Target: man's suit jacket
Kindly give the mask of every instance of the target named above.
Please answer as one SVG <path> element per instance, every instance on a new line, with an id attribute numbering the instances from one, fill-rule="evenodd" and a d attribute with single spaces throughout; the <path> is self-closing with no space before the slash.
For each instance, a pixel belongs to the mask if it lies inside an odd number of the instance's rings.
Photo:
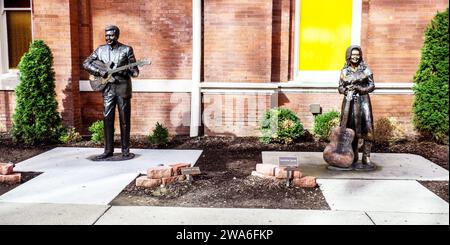
<path id="1" fill-rule="evenodd" d="M 105 63 L 112 61 L 113 65 L 112 69 L 136 62 L 136 59 L 132 47 L 123 44 L 119 42 L 115 46 L 111 47 L 110 45 L 102 45 L 97 48 L 83 63 L 83 68 L 91 74 L 96 76 L 100 76 L 100 72 L 99 68 L 92 64 L 95 60 L 99 60 Z M 130 75 L 134 72 L 140 73 L 137 66 L 125 70 L 114 74 L 113 73 L 114 82 L 108 84 L 105 88 L 103 92 L 103 96 L 110 95 L 117 95 L 121 97 L 126 99 L 131 98 L 132 94 L 131 76 Z"/>

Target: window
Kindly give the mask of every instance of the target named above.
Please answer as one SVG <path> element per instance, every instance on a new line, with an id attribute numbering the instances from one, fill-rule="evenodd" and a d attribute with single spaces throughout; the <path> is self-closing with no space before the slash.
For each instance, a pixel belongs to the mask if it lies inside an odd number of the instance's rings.
<path id="1" fill-rule="evenodd" d="M 345 54 L 346 48 L 352 44 L 360 44 L 361 22 L 361 14 L 362 0 L 296 0 L 296 24 L 295 75 L 295 80 L 303 82 L 334 82 L 338 80 L 339 72 L 345 61 Z"/>
<path id="2" fill-rule="evenodd" d="M 0 8 L 1 12 L 0 19 L 0 25 L 1 29 L 0 34 L 0 43 L 2 51 L 0 54 L 0 72 L 5 73 L 12 69 L 16 69 L 21 58 L 26 51 L 27 51 L 32 40 L 31 5 L 31 0 L 0 0 Z"/>

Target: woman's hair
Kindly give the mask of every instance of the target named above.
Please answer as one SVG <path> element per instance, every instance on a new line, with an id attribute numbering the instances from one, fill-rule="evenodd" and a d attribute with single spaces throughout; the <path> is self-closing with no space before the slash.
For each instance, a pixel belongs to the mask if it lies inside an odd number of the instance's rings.
<path id="1" fill-rule="evenodd" d="M 361 47 L 358 45 L 350 45 L 352 46 L 348 47 L 346 51 L 345 62 L 344 68 L 346 68 L 350 66 L 350 62 L 351 56 L 352 51 L 356 49 L 357 50 L 360 52 L 360 61 L 359 66 L 366 67 L 366 65 L 363 58 L 363 53 Z"/>

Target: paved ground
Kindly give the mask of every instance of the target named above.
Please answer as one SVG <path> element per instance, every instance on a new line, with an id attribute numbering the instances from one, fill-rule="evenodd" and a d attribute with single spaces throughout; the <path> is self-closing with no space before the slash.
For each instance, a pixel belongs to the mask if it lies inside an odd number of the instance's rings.
<path id="1" fill-rule="evenodd" d="M 150 150 L 132 150 L 137 154 L 137 158 L 126 162 L 115 162 L 99 163 L 86 160 L 88 156 L 100 153 L 101 149 L 85 148 L 57 148 L 16 165 L 16 171 L 41 171 L 45 173 L 5 194 L 0 197 L 0 224 L 85 224 L 89 225 L 130 224 L 177 224 L 186 225 L 209 224 L 221 225 L 225 224 L 296 225 L 331 224 L 354 225 L 395 224 L 449 224 L 449 207 L 447 203 L 421 185 L 416 180 L 448 180 L 448 171 L 416 155 L 404 154 L 374 154 L 373 159 L 380 167 L 376 172 L 332 172 L 326 169 L 320 153 L 291 153 L 299 156 L 300 168 L 317 173 L 319 185 L 332 210 L 235 209 L 161 207 L 119 207 L 107 205 L 122 189 L 140 173 L 144 173 L 146 168 L 160 164 L 183 162 L 195 163 L 202 151 Z M 276 160 L 280 153 L 265 152 L 262 157 L 265 163 Z"/>
<path id="2" fill-rule="evenodd" d="M 160 150 L 134 149 L 130 150 L 137 155 L 134 159 L 126 161 L 112 161 L 96 162 L 86 159 L 95 154 L 103 153 L 103 149 L 91 148 L 60 148 L 54 149 L 22 162 L 15 167 L 14 171 L 27 171 L 44 172 L 44 173 L 5 194 L 0 197 L 0 202 L 26 203 L 83 204 L 106 205 L 110 202 L 132 181 L 141 173 L 146 173 L 147 168 L 161 164 L 166 165 L 178 163 L 189 163 L 194 164 L 200 156 L 202 151 L 198 150 Z M 115 152 L 121 152 L 117 148 Z"/>
<path id="3" fill-rule="evenodd" d="M 412 154 L 386 153 L 371 153 L 371 159 L 378 167 L 374 172 L 336 171 L 331 171 L 327 169 L 328 164 L 323 159 L 323 154 L 320 152 L 262 152 L 263 163 L 277 163 L 279 156 L 296 156 L 301 169 L 304 175 L 315 176 L 322 179 L 382 179 L 386 180 L 390 179 L 395 180 L 424 180 L 449 181 L 449 171 L 420 156 Z"/>

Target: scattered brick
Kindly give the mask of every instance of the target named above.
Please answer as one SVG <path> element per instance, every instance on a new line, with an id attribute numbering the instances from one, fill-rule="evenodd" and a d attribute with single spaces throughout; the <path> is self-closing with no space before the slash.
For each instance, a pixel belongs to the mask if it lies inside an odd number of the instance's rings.
<path id="1" fill-rule="evenodd" d="M 275 176 L 271 176 L 265 175 L 255 171 L 252 171 L 251 175 L 253 176 L 267 179 L 276 180 L 276 177 Z"/>
<path id="2" fill-rule="evenodd" d="M 12 173 L 14 174 L 4 175 L 0 175 L 0 183 L 9 184 L 16 184 L 21 183 L 21 173 Z"/>
<path id="3" fill-rule="evenodd" d="M 269 176 L 274 176 L 274 171 L 277 166 L 278 165 L 268 164 L 257 164 L 256 167 L 256 172 Z"/>
<path id="4" fill-rule="evenodd" d="M 153 167 L 148 169 L 147 172 L 147 177 L 151 179 L 158 179 L 172 176 L 172 168 L 167 166 L 162 166 L 158 167 Z"/>
<path id="5" fill-rule="evenodd" d="M 15 165 L 8 163 L 0 163 L 0 175 L 8 175 L 13 173 L 13 166 Z"/>
<path id="6" fill-rule="evenodd" d="M 136 179 L 136 186 L 141 187 L 145 187 L 149 188 L 161 185 L 161 179 L 151 179 L 146 176 L 143 176 Z"/>
<path id="7" fill-rule="evenodd" d="M 180 163 L 176 164 L 173 164 L 168 166 L 172 168 L 172 171 L 173 175 L 181 175 L 181 169 L 184 168 L 191 167 L 191 164 L 189 163 Z"/>
<path id="8" fill-rule="evenodd" d="M 279 179 L 286 179 L 286 174 L 285 167 L 276 167 L 275 169 L 274 176 Z M 291 171 L 290 176 L 291 180 L 293 178 L 301 178 L 302 176 L 302 175 L 301 171 L 297 170 L 293 170 L 295 171 Z"/>
<path id="9" fill-rule="evenodd" d="M 166 185 L 174 183 L 178 181 L 179 179 L 179 177 L 178 176 L 175 176 L 171 177 L 166 177 L 162 178 L 162 185 Z"/>
<path id="10" fill-rule="evenodd" d="M 292 181 L 293 185 L 297 187 L 308 188 L 313 188 L 317 186 L 316 179 L 316 177 L 308 176 L 304 176 L 306 177 L 298 178 L 294 178 Z"/>

